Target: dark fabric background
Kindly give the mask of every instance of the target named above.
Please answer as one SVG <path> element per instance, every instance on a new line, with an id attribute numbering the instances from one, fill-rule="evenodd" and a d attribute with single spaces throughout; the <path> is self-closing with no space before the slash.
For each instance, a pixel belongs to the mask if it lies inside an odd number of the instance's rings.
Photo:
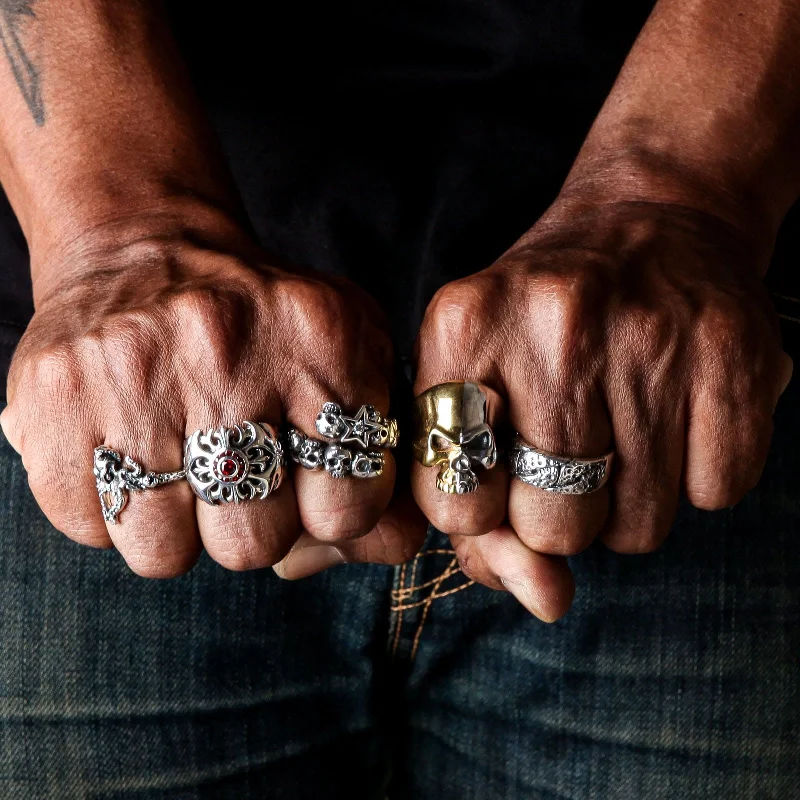
<path id="1" fill-rule="evenodd" d="M 400 356 L 408 358 L 422 313 L 433 292 L 444 282 L 487 266 L 537 219 L 554 197 L 629 48 L 651 8 L 650 1 L 613 3 L 592 0 L 436 0 L 334 5 L 313 0 L 271 4 L 232 3 L 226 8 L 174 0 L 169 5 L 174 29 L 214 121 L 258 235 L 266 246 L 289 260 L 352 277 L 377 297 L 390 315 Z M 24 243 L 6 203 L 0 203 L 0 369 L 4 373 L 16 340 L 32 312 Z M 770 279 L 782 296 L 798 297 L 793 267 L 800 245 L 797 224 L 787 225 Z"/>

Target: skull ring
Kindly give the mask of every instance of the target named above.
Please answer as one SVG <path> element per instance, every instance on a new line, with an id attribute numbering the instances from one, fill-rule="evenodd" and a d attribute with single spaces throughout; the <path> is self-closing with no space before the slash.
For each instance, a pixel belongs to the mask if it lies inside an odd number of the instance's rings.
<path id="1" fill-rule="evenodd" d="M 495 436 L 487 421 L 486 396 L 477 384 L 469 382 L 450 382 L 431 387 L 415 399 L 415 435 L 413 445 L 415 457 L 424 467 L 439 467 L 439 472 L 436 479 L 436 488 L 448 494 L 465 494 L 477 490 L 479 482 L 475 467 L 493 468 L 498 460 Z"/>
<path id="2" fill-rule="evenodd" d="M 296 428 L 289 428 L 286 433 L 286 450 L 290 460 L 309 470 L 325 470 L 331 477 L 340 478 L 351 476 L 357 478 L 373 478 L 381 475 L 385 466 L 385 458 L 381 451 L 363 451 L 343 446 L 340 442 L 326 442 L 307 436 Z"/>
<path id="3" fill-rule="evenodd" d="M 356 445 L 362 449 L 373 448 L 395 448 L 398 438 L 398 428 L 396 420 L 384 418 L 372 405 L 364 405 L 354 414 L 345 414 L 338 403 L 326 402 L 316 419 L 315 425 L 319 434 L 325 438 L 343 445 Z"/>

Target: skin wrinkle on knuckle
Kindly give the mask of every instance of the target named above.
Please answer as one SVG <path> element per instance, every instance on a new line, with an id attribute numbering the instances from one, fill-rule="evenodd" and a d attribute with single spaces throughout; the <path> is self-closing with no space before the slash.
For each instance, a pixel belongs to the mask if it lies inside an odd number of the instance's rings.
<path id="1" fill-rule="evenodd" d="M 200 550 L 198 542 L 194 537 L 188 538 L 181 534 L 176 534 L 168 523 L 164 528 L 154 528 L 152 524 L 154 520 L 134 519 L 126 521 L 124 529 L 114 531 L 115 544 L 132 570 L 138 574 L 146 577 L 167 578 L 183 574 L 189 571 L 197 561 Z"/>
<path id="2" fill-rule="evenodd" d="M 561 531 L 553 530 L 547 531 L 540 528 L 536 531 L 520 537 L 525 544 L 534 551 L 550 555 L 571 556 L 578 555 L 589 547 L 594 538 L 595 532 L 589 532 L 581 530 Z"/>
<path id="3" fill-rule="evenodd" d="M 179 577 L 188 573 L 194 566 L 196 562 L 196 557 L 183 559 L 161 558 L 155 558 L 151 555 L 137 554 L 124 555 L 126 562 L 131 570 L 139 577 L 158 580 L 165 580 Z"/>
<path id="4" fill-rule="evenodd" d="M 344 541 L 363 536 L 369 532 L 375 526 L 380 516 L 380 511 L 364 503 L 334 508 L 304 508 L 302 514 L 304 526 L 316 539 L 328 542 Z"/>
<path id="5" fill-rule="evenodd" d="M 666 508 L 658 497 L 649 501 L 645 500 L 640 505 L 637 498 L 635 506 L 616 507 L 611 526 L 606 531 L 603 537 L 610 548 L 616 552 L 628 554 L 640 554 L 654 552 L 662 545 L 668 534 L 677 508 L 677 495 L 676 503 Z"/>
<path id="6" fill-rule="evenodd" d="M 468 510 L 460 507 L 457 503 L 446 501 L 452 498 L 447 498 L 428 509 L 426 514 L 431 522 L 438 529 L 447 534 L 466 536 L 473 536 L 488 532 L 495 527 L 502 520 L 484 519 L 472 509 Z"/>

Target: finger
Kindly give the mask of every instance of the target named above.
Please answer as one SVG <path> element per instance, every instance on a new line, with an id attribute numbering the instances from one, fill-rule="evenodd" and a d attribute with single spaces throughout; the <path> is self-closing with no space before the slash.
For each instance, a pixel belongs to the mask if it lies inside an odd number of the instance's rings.
<path id="1" fill-rule="evenodd" d="M 308 470 L 298 466 L 292 471 L 302 528 L 313 537 L 325 543 L 338 543 L 363 536 L 375 528 L 391 500 L 396 473 L 395 460 L 390 450 L 382 449 L 384 464 L 381 475 L 368 478 L 359 478 L 350 474 L 343 477 L 333 477 L 328 470 Z M 334 402 L 340 405 L 345 416 L 353 417 L 363 405 L 373 405 L 385 419 L 388 415 L 388 387 L 375 388 L 365 384 L 361 389 L 318 389 L 294 394 L 287 407 L 287 417 L 290 423 L 307 435 L 320 439 L 315 427 L 315 421 L 325 402 Z M 341 447 L 353 454 L 359 449 L 375 450 L 375 447 L 363 448 L 359 444 L 342 443 Z"/>
<path id="2" fill-rule="evenodd" d="M 409 495 L 392 501 L 374 529 L 365 536 L 357 539 L 342 541 L 335 545 L 323 543 L 306 532 L 302 534 L 290 552 L 274 569 L 281 578 L 291 580 L 307 577 L 342 563 L 368 563 L 394 565 L 403 563 L 414 556 L 422 546 L 429 524 Z"/>
<path id="3" fill-rule="evenodd" d="M 196 562 L 201 549 L 194 509 L 194 497 L 187 481 L 180 481 L 139 492 L 131 492 L 116 524 L 107 523 L 108 534 L 132 571 L 144 578 L 170 578 L 186 573 Z M 102 442 L 125 456 L 129 456 L 141 465 L 145 471 L 164 472 L 181 469 L 183 461 L 183 430 L 175 419 L 166 428 L 148 424 L 136 424 L 135 420 L 128 418 L 115 422 L 114 431 L 107 433 Z"/>
<path id="4" fill-rule="evenodd" d="M 447 534 L 466 535 L 482 535 L 498 526 L 506 519 L 509 484 L 509 476 L 504 464 L 498 463 L 493 469 L 484 469 L 473 462 L 471 466 L 479 481 L 477 490 L 464 494 L 449 494 L 437 488 L 437 477 L 443 469 L 449 468 L 448 453 L 457 453 L 458 431 L 448 432 L 445 424 L 437 427 L 438 433 L 432 429 L 413 432 L 414 436 L 421 439 L 420 444 L 424 450 L 433 436 L 441 439 L 443 444 L 435 446 L 438 453 L 427 458 L 434 466 L 425 466 L 417 460 L 412 464 L 411 479 L 413 494 L 420 508 L 433 525 Z M 496 434 L 505 416 L 505 403 L 500 394 L 484 383 L 476 384 L 485 398 L 486 421 Z M 471 412 L 467 419 L 461 420 L 463 436 L 470 436 L 470 430 L 477 430 L 483 419 Z M 430 382 L 430 376 L 424 376 L 423 381 L 418 381 L 418 392 L 446 381 Z"/>
<path id="5" fill-rule="evenodd" d="M 11 446 L 18 454 L 21 454 L 21 444 L 15 415 L 10 406 L 6 406 L 0 414 L 0 428 Z"/>
<path id="6" fill-rule="evenodd" d="M 78 396 L 71 396 L 63 402 L 45 390 L 35 392 L 28 391 L 16 401 L 10 402 L 3 413 L 3 425 L 27 472 L 29 486 L 41 509 L 54 527 L 76 542 L 92 547 L 107 548 L 113 546 L 104 523 L 93 471 L 93 449 L 101 441 L 102 433 Z M 25 402 L 25 396 L 38 398 L 36 404 Z"/>
<path id="7" fill-rule="evenodd" d="M 545 452 L 564 457 L 592 458 L 605 454 L 611 447 L 611 426 L 605 406 L 592 382 L 550 381 L 535 380 L 530 376 L 520 376 L 509 382 L 509 404 L 512 423 L 527 443 Z M 520 480 L 512 480 L 509 499 L 509 521 L 523 542 L 533 550 L 556 555 L 571 555 L 580 552 L 588 546 L 600 531 L 607 517 L 609 506 L 609 492 L 605 486 L 590 494 L 577 495 L 552 493 L 526 484 Z"/>
<path id="8" fill-rule="evenodd" d="M 776 406 L 779 399 L 787 389 L 793 374 L 793 359 L 785 352 L 781 350 L 779 358 L 777 389 L 777 394 L 773 408 Z M 0 423 L 2 419 L 0 416 Z"/>
<path id="9" fill-rule="evenodd" d="M 478 537 L 450 536 L 462 570 L 469 577 L 491 588 L 510 591 L 526 609 L 544 622 L 554 622 L 567 612 L 574 597 L 575 587 L 571 572 L 565 558 L 537 553 L 526 546 L 510 526 L 504 526 Z"/>
<path id="10" fill-rule="evenodd" d="M 608 401 L 615 434 L 615 453 L 611 479 L 612 509 L 601 538 L 610 549 L 622 553 L 646 553 L 657 549 L 668 534 L 678 506 L 684 450 L 685 413 L 682 399 L 673 395 L 672 382 L 650 378 L 614 382 L 609 389 Z"/>
<path id="11" fill-rule="evenodd" d="M 696 507 L 707 510 L 713 510 L 734 505 L 757 483 L 766 462 L 773 430 L 770 408 L 753 406 L 741 400 L 734 391 L 722 394 L 703 389 L 690 400 L 688 428 L 686 439 L 685 488 L 688 499 Z"/>

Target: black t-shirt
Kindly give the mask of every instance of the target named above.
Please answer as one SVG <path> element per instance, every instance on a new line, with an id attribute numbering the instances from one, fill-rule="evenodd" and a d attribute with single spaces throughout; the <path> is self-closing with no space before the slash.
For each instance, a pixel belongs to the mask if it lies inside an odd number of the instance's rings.
<path id="1" fill-rule="evenodd" d="M 224 7 L 174 0 L 169 4 L 174 30 L 217 129 L 255 227 L 265 247 L 291 261 L 351 277 L 375 296 L 388 312 L 401 358 L 409 355 L 424 308 L 434 291 L 445 282 L 486 267 L 532 224 L 555 196 L 584 137 L 652 5 L 648 0 L 619 3 L 597 0 L 414 0 L 336 4 L 311 0 L 269 4 L 230 3 Z M 24 243 L 8 207 L 0 202 L 0 362 L 2 368 L 32 311 Z"/>

